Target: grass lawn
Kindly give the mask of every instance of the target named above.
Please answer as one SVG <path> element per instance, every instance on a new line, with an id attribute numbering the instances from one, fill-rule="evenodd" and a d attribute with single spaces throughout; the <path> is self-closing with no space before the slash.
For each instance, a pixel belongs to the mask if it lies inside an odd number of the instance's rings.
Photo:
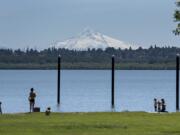
<path id="1" fill-rule="evenodd" d="M 0 116 L 0 135 L 180 135 L 180 113 L 162 114 L 153 114 L 141 112 L 123 112 L 119 113 L 53 113 L 49 116 L 45 116 L 44 113 L 20 114 L 7 114 Z"/>

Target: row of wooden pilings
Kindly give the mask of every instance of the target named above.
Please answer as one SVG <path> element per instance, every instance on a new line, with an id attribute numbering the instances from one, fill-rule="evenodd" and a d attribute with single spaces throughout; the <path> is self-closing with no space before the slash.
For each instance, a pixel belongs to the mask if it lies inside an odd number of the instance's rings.
<path id="1" fill-rule="evenodd" d="M 115 57 L 116 56 L 112 55 L 111 70 L 111 106 L 113 110 L 115 106 L 114 101 L 115 93 L 114 89 L 115 79 Z M 176 56 L 176 110 L 178 113 L 179 109 L 179 59 L 180 55 L 178 53 Z M 58 59 L 58 70 L 57 85 L 57 103 L 60 104 L 60 90 L 61 74 L 61 57 L 59 54 Z"/>

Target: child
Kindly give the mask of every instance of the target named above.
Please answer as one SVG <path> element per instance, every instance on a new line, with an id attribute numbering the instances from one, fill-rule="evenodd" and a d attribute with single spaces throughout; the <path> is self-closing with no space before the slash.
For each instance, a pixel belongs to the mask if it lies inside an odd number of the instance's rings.
<path id="1" fill-rule="evenodd" d="M 51 108 L 49 107 L 48 107 L 45 112 L 45 115 L 48 116 L 49 116 L 51 112 Z"/>
<path id="2" fill-rule="evenodd" d="M 154 98 L 154 109 L 156 113 L 157 111 L 157 107 L 158 103 L 156 98 Z"/>
<path id="3" fill-rule="evenodd" d="M 161 102 L 159 100 L 157 103 L 158 107 L 157 105 L 158 111 L 159 112 L 161 112 Z"/>
<path id="4" fill-rule="evenodd" d="M 162 107 L 161 112 L 166 112 L 166 107 L 165 100 L 163 99 L 161 99 Z"/>

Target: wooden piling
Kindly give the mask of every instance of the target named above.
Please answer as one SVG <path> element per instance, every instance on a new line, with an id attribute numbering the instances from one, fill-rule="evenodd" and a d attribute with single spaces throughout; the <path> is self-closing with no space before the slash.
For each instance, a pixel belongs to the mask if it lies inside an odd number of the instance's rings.
<path id="1" fill-rule="evenodd" d="M 112 55 L 112 69 L 111 67 L 112 75 L 112 80 L 111 83 L 112 83 L 111 87 L 112 85 L 111 90 L 111 95 L 112 93 L 111 98 L 111 103 L 113 110 L 115 106 L 114 105 L 114 93 L 115 95 L 114 90 L 114 76 L 115 78 L 114 72 L 115 62 L 114 64 L 115 59 L 114 61 L 114 55 Z"/>
<path id="2" fill-rule="evenodd" d="M 179 111 L 179 54 L 177 54 L 176 59 L 176 111 Z"/>
<path id="3" fill-rule="evenodd" d="M 60 77 L 61 73 L 60 75 L 61 67 L 61 56 L 59 54 L 58 59 L 58 71 L 57 84 L 57 103 L 60 104 Z"/>

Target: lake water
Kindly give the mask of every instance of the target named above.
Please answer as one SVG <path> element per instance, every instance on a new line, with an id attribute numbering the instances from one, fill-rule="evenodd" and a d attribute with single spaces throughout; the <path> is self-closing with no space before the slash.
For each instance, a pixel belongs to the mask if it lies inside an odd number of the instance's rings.
<path id="1" fill-rule="evenodd" d="M 57 106 L 57 70 L 0 70 L 0 101 L 2 101 L 2 108 L 5 113 L 25 112 L 29 112 L 29 106 L 28 97 L 31 86 L 34 88 L 37 94 L 36 102 L 36 106 L 41 107 L 41 111 L 44 111 L 49 105 L 52 109 L 52 111 L 59 112 L 90 112 L 111 111 L 111 70 L 63 70 L 61 73 L 61 102 L 60 106 Z M 144 111 L 153 112 L 153 100 L 155 97 L 159 99 L 164 98 L 166 102 L 167 106 L 167 110 L 172 112 L 175 111 L 175 96 L 176 82 L 175 84 L 176 76 L 175 71 L 157 70 L 159 71 L 153 70 L 115 70 L 115 111 Z"/>

